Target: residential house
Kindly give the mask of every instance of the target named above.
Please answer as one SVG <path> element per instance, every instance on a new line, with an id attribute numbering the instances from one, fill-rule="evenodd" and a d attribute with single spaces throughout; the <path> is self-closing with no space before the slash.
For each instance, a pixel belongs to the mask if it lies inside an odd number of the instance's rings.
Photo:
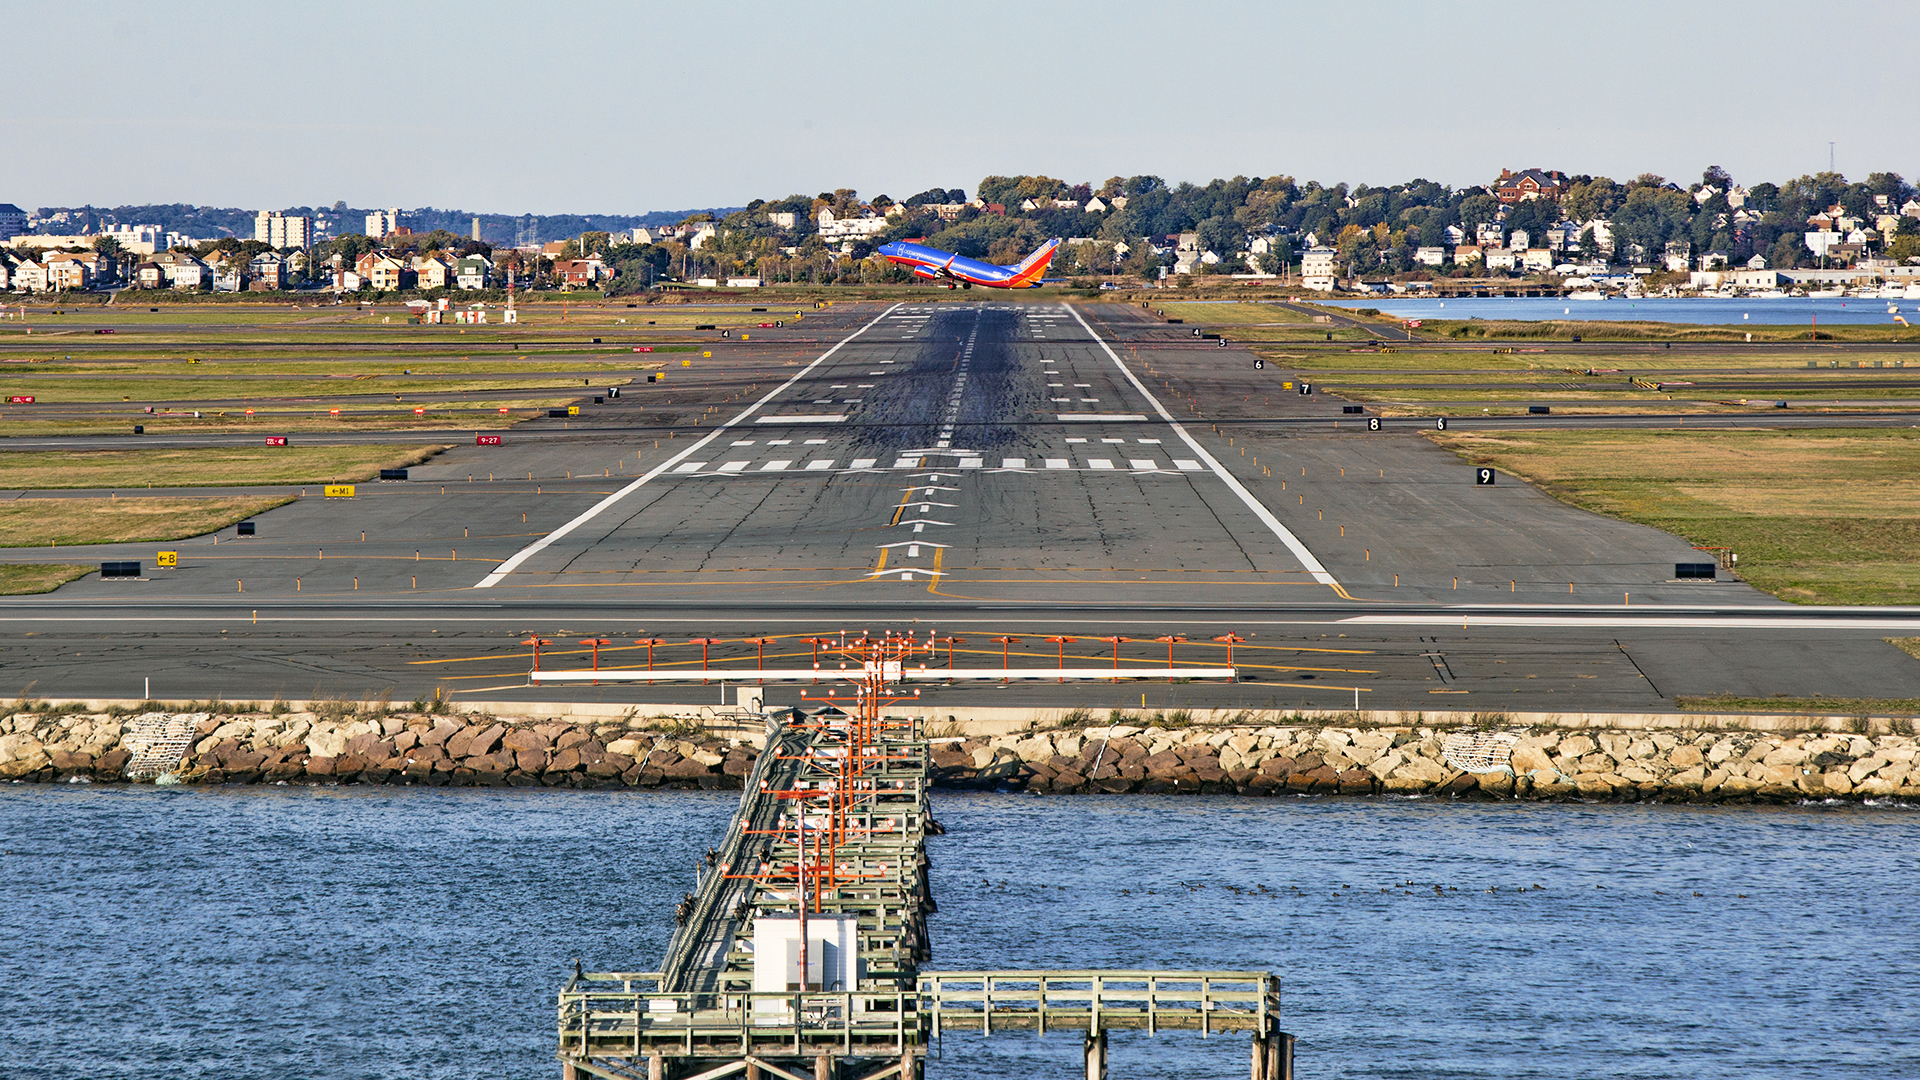
<path id="1" fill-rule="evenodd" d="M 1475 228 L 1475 243 L 1484 248 L 1499 247 L 1504 245 L 1505 237 L 1504 226 L 1498 222 L 1485 222 L 1478 224 Z"/>
<path id="2" fill-rule="evenodd" d="M 1817 229 L 1804 234 L 1805 244 L 1817 256 L 1826 256 L 1831 248 L 1843 242 L 1843 234 L 1831 229 Z"/>
<path id="3" fill-rule="evenodd" d="M 1515 270 L 1518 265 L 1518 255 L 1513 248 L 1506 247 L 1490 247 L 1484 249 L 1482 254 L 1488 270 Z"/>
<path id="4" fill-rule="evenodd" d="M 631 241 L 636 244 L 651 244 L 656 243 L 656 230 L 642 227 L 631 229 Z"/>
<path id="5" fill-rule="evenodd" d="M 1710 251 L 1701 256 L 1699 260 L 1699 270 L 1708 271 L 1723 269 L 1730 265 L 1730 260 L 1727 253 L 1720 251 Z"/>
<path id="6" fill-rule="evenodd" d="M 699 250 L 709 241 L 717 237 L 718 227 L 714 222 L 700 222 L 690 226 L 690 235 L 685 240 L 690 250 Z M 884 219 L 876 219 L 881 221 L 884 229 Z"/>
<path id="7" fill-rule="evenodd" d="M 1730 209 L 1739 210 L 1744 207 L 1749 197 L 1748 189 L 1735 184 L 1726 194 L 1727 202 Z"/>
<path id="8" fill-rule="evenodd" d="M 1551 272 L 1555 264 L 1555 254 L 1550 248 L 1526 248 L 1521 255 L 1521 266 L 1529 272 L 1545 273 Z"/>
<path id="9" fill-rule="evenodd" d="M 411 261 L 416 280 L 416 287 L 422 289 L 442 289 L 450 287 L 453 282 L 454 270 L 445 258 L 438 256 L 417 256 Z"/>
<path id="10" fill-rule="evenodd" d="M 1446 225 L 1443 230 L 1444 246 L 1455 247 L 1465 242 L 1467 238 L 1466 230 L 1457 225 Z"/>
<path id="11" fill-rule="evenodd" d="M 1692 266 L 1691 241 L 1676 240 L 1666 243 L 1663 254 L 1663 265 L 1669 272 L 1685 272 Z"/>
<path id="12" fill-rule="evenodd" d="M 1447 253 L 1445 247 L 1435 246 L 1421 246 L 1416 249 L 1414 260 L 1416 264 L 1431 267 L 1440 267 L 1447 261 Z"/>
<path id="13" fill-rule="evenodd" d="M 1767 268 L 1768 264 L 1766 256 L 1760 253 L 1757 253 L 1746 262 L 1746 267 L 1750 269 L 1763 269 Z"/>
<path id="14" fill-rule="evenodd" d="M 777 227 L 786 230 L 796 229 L 800 214 L 790 211 L 782 211 L 780 212 L 769 212 L 767 216 L 770 222 Z"/>
<path id="15" fill-rule="evenodd" d="M 1484 260 L 1484 249 L 1477 245 L 1471 244 L 1460 244 L 1453 249 L 1452 260 L 1457 266 L 1465 266 L 1472 262 Z"/>
<path id="16" fill-rule="evenodd" d="M 161 266 L 165 277 L 170 286 L 177 289 L 199 289 L 208 284 L 208 270 L 207 265 L 187 251 L 170 251 L 157 256 L 154 261 Z"/>
<path id="17" fill-rule="evenodd" d="M 1531 236 L 1525 229 L 1515 229 L 1508 237 L 1506 246 L 1510 247 L 1516 250 L 1523 250 L 1531 246 Z"/>
<path id="18" fill-rule="evenodd" d="M 475 254 L 460 258 L 456 265 L 455 282 L 458 288 L 465 290 L 476 290 L 488 287 L 494 265 L 484 256 Z"/>
<path id="19" fill-rule="evenodd" d="M 248 265 L 249 289 L 255 291 L 279 291 L 288 285 L 288 264 L 286 258 L 277 253 L 269 251 L 260 253 L 250 260 Z"/>
<path id="20" fill-rule="evenodd" d="M 6 256 L 0 256 L 0 291 L 8 291 L 11 287 L 12 265 Z"/>
<path id="21" fill-rule="evenodd" d="M 49 289 L 47 269 L 39 262 L 31 257 L 14 266 L 12 276 L 12 286 L 16 291 L 27 292 L 45 292 Z"/>
<path id="22" fill-rule="evenodd" d="M 1106 211 L 1109 205 L 1096 196 L 1089 200 L 1085 209 L 1090 213 L 1098 213 Z"/>
<path id="23" fill-rule="evenodd" d="M 608 269 L 597 256 L 584 259 L 566 260 L 555 264 L 553 272 L 556 281 L 570 288 L 590 288 L 598 281 L 609 275 Z"/>
<path id="24" fill-rule="evenodd" d="M 1901 217 L 1920 218 L 1920 197 L 1911 198 L 1901 205 L 1900 212 Z M 0 204 L 0 236 L 4 236 L 4 213 L 8 206 Z"/>
<path id="25" fill-rule="evenodd" d="M 223 261 L 212 266 L 212 289 L 216 292 L 236 293 L 242 291 L 246 282 L 244 266 L 237 259 L 229 262 Z"/>
<path id="26" fill-rule="evenodd" d="M 1494 195 L 1503 203 L 1510 204 L 1537 198 L 1558 199 L 1567 189 L 1568 183 L 1564 175 L 1558 171 L 1545 171 L 1538 169 L 1527 169 L 1517 173 L 1504 169 L 1499 180 L 1494 187 Z"/>
<path id="27" fill-rule="evenodd" d="M 818 214 L 816 220 L 819 235 L 824 240 L 849 240 L 870 237 L 885 231 L 889 224 L 886 218 L 872 215 L 854 216 L 843 218 L 836 217 L 830 207 L 823 207 Z"/>
<path id="28" fill-rule="evenodd" d="M 1609 257 L 1614 251 L 1615 245 L 1611 230 L 1611 223 L 1609 218 L 1594 218 L 1580 225 L 1580 234 L 1584 235 L 1587 231 L 1591 230 L 1596 253 Z"/>
<path id="29" fill-rule="evenodd" d="M 61 252 L 53 252 L 44 256 L 42 261 L 49 291 L 76 291 L 92 287 L 98 266 L 98 256 Z"/>
<path id="30" fill-rule="evenodd" d="M 28 226 L 28 213 L 12 203 L 0 203 L 0 242 L 27 231 Z"/>
<path id="31" fill-rule="evenodd" d="M 1316 245 L 1303 253 L 1301 270 L 1304 288 L 1315 291 L 1332 292 L 1335 287 L 1337 250 Z"/>
<path id="32" fill-rule="evenodd" d="M 540 255 L 545 258 L 559 260 L 565 256 L 569 241 L 552 241 L 543 244 L 540 250 Z"/>
<path id="33" fill-rule="evenodd" d="M 375 251 L 363 254 L 355 262 L 354 268 L 360 279 L 368 284 L 376 291 L 398 291 L 412 285 L 412 272 L 406 263 L 386 252 Z"/>

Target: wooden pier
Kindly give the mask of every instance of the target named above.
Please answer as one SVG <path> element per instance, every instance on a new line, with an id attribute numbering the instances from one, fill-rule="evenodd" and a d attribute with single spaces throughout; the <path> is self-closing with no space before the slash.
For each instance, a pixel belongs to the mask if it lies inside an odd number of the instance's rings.
<path id="1" fill-rule="evenodd" d="M 929 752 L 919 719 L 886 716 L 906 660 L 933 645 L 890 635 L 846 643 L 853 693 L 829 693 L 818 711 L 795 710 L 774 721 L 722 843 L 711 851 L 698 888 L 676 911 L 677 929 L 658 972 L 576 972 L 558 994 L 558 1052 L 565 1080 L 712 1080 L 740 1074 L 751 1080 L 918 1080 L 930 1043 L 948 1034 L 1080 1031 L 1089 1080 L 1105 1078 L 1108 1030 L 1249 1036 L 1252 1080 L 1292 1080 L 1292 1038 L 1279 1031 L 1279 980 L 1266 972 L 1129 970 L 933 972 L 919 966 L 932 955 L 925 917 L 933 908 L 924 838 L 940 831 L 928 807 Z"/>

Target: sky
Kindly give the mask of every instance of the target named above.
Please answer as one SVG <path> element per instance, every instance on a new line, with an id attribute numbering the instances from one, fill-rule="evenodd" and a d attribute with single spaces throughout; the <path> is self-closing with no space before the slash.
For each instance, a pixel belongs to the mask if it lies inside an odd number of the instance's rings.
<path id="1" fill-rule="evenodd" d="M 932 187 L 973 189 L 984 175 L 1045 174 L 1073 183 L 1146 173 L 1192 183 L 1238 175 L 1385 185 L 1420 177 L 1460 187 L 1491 182 L 1505 166 L 1628 178 L 1649 171 L 1685 183 L 1717 163 L 1742 183 L 1785 180 L 1829 167 L 1856 179 L 1879 170 L 1920 178 L 1910 74 L 1920 3 L 1870 0 L 1834 7 L 1771 0 L 1545 5 L 1386 0 L 1362 4 L 1270 2 L 878 3 L 337 2 L 322 4 L 100 0 L 35 6 L 10 20 L 19 66 L 0 112 L 0 201 L 27 207 L 179 202 L 248 208 L 330 205 L 457 208 L 482 213 L 635 213 L 716 206 L 845 188 L 901 199 Z"/>

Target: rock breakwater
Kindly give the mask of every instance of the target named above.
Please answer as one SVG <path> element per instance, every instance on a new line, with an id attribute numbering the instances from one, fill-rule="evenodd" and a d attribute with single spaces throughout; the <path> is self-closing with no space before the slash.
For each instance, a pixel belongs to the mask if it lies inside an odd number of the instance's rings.
<path id="1" fill-rule="evenodd" d="M 1441 795 L 1459 797 L 1633 801 L 1774 801 L 1886 798 L 1920 801 L 1920 738 L 1905 733 L 1769 732 L 1710 730 L 1500 730 L 1421 725 L 1345 726 L 1317 723 L 1170 728 L 1119 723 L 980 737 L 937 735 L 931 754 L 936 785 L 1046 793 Z M 417 713 L 331 718 L 311 712 L 218 714 L 211 712 L 61 713 L 27 710 L 0 718 L 0 781 L 39 782 L 166 779 L 186 783 L 347 783 L 452 786 L 737 788 L 750 770 L 762 736 L 756 723 L 714 731 L 681 721 L 658 724 L 629 718 L 607 722 Z"/>

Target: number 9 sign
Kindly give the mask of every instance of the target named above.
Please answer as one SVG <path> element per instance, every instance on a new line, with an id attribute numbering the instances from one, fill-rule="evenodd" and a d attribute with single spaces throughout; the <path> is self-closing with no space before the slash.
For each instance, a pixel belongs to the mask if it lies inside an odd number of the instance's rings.
<path id="1" fill-rule="evenodd" d="M 1496 472 L 1492 467 L 1480 467 L 1475 469 L 1475 486 L 1491 486 L 1495 484 Z"/>

